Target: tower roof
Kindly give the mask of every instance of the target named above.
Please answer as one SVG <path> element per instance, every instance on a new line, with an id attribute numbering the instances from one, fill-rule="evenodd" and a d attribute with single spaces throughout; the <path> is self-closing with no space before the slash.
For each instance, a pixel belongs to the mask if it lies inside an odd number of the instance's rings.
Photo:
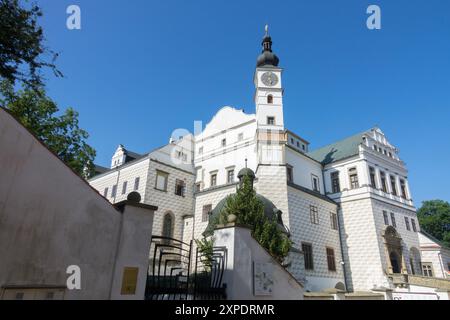
<path id="1" fill-rule="evenodd" d="M 268 32 L 268 27 L 266 24 L 265 31 L 265 35 L 262 41 L 263 52 L 262 50 L 262 52 L 257 59 L 257 67 L 264 67 L 262 66 L 269 67 L 277 67 L 279 63 L 279 59 L 272 51 L 272 40 Z"/>

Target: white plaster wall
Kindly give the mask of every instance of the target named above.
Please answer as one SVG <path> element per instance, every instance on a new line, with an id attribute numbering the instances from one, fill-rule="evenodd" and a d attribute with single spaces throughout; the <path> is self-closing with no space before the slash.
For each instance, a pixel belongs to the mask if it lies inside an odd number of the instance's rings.
<path id="1" fill-rule="evenodd" d="M 286 163 L 293 167 L 293 183 L 302 186 L 311 190 L 313 190 L 312 174 L 314 175 L 319 179 L 319 183 L 320 193 L 325 194 L 322 172 L 322 166 L 320 163 L 316 162 L 297 152 L 292 150 L 289 148 L 285 148 Z"/>
<path id="2" fill-rule="evenodd" d="M 372 203 L 369 198 L 364 200 L 343 202 L 341 205 L 340 217 L 341 221 L 340 226 L 343 243 L 343 249 L 347 274 L 347 283 L 350 290 L 357 291 L 364 291 L 374 288 L 374 286 L 382 286 L 389 287 L 389 284 L 384 274 L 384 267 L 381 259 L 380 246 L 378 240 L 377 230 L 373 213 Z"/>
<path id="3" fill-rule="evenodd" d="M 215 246 L 219 247 L 223 246 L 227 248 L 227 259 L 226 268 L 223 282 L 227 284 L 227 299 L 233 300 L 303 300 L 303 287 L 279 264 L 261 247 L 257 241 L 252 238 L 249 229 L 237 227 L 216 230 L 214 234 L 215 242 Z M 271 296 L 255 296 L 253 288 L 253 262 L 270 263 L 273 267 L 273 292 Z"/>
<path id="4" fill-rule="evenodd" d="M 148 253 L 150 250 L 150 246 L 152 234 L 152 226 L 154 213 L 146 209 L 128 205 L 124 209 L 119 242 L 116 261 L 111 295 L 111 299 L 130 300 L 143 300 L 145 295 L 145 291 L 147 280 L 147 274 L 149 262 Z M 138 279 L 135 294 L 125 295 L 121 293 L 124 269 L 128 267 L 138 268 Z"/>
<path id="5" fill-rule="evenodd" d="M 344 283 L 344 276 L 341 263 L 342 259 L 339 236 L 339 231 L 331 228 L 330 212 L 337 213 L 337 206 L 334 204 L 288 186 L 289 214 L 289 222 L 291 233 L 291 240 L 294 242 L 293 247 L 301 250 L 301 243 L 304 242 L 312 244 L 313 248 L 314 270 L 304 270 L 304 266 L 294 263 L 290 269 L 293 274 L 298 275 L 304 273 L 306 278 L 305 289 L 312 291 L 320 291 L 325 289 L 334 288 L 338 282 Z M 336 272 L 332 272 L 328 270 L 326 251 L 327 247 L 334 248 L 336 268 Z M 310 218 L 310 205 L 317 206 L 319 215 L 319 225 L 312 224 Z"/>
<path id="6" fill-rule="evenodd" d="M 208 205 L 212 205 L 212 209 L 214 209 L 218 203 L 228 195 L 236 192 L 236 185 L 231 185 L 219 188 L 215 190 L 207 191 L 196 194 L 195 203 L 194 234 L 194 239 L 199 239 L 203 238 L 202 234 L 205 230 L 208 225 L 208 222 L 202 222 L 203 206 Z"/>
<path id="7" fill-rule="evenodd" d="M 0 269 L 0 286 L 8 285 L 29 286 L 52 285 L 65 286 L 67 278 L 66 270 L 69 265 L 78 265 L 81 269 L 81 290 L 66 291 L 64 299 L 109 299 L 120 229 L 121 213 L 116 210 L 102 197 L 55 156 L 51 153 L 5 111 L 0 108 L 0 166 L 2 170 L 0 177 L 0 254 L 1 258 Z"/>
<path id="8" fill-rule="evenodd" d="M 174 236 L 177 240 L 182 238 L 183 223 L 183 216 L 192 214 L 193 208 L 193 193 L 194 175 L 162 163 L 150 160 L 146 184 L 145 198 L 144 203 L 149 203 L 158 206 L 158 210 L 155 214 L 153 225 L 153 235 L 162 235 L 164 214 L 171 212 L 175 218 L 174 229 Z M 167 187 L 167 191 L 161 191 L 156 189 L 156 175 L 158 169 L 169 174 Z M 177 179 L 185 181 L 186 188 L 184 197 L 175 194 L 175 184 Z"/>

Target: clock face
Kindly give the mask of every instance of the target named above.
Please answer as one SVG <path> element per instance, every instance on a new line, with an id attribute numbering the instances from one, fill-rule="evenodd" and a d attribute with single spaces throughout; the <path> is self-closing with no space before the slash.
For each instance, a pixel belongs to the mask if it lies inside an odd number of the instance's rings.
<path id="1" fill-rule="evenodd" d="M 278 82 L 278 78 L 276 74 L 272 72 L 266 72 L 262 75 L 261 79 L 264 85 L 269 86 L 275 86 Z"/>

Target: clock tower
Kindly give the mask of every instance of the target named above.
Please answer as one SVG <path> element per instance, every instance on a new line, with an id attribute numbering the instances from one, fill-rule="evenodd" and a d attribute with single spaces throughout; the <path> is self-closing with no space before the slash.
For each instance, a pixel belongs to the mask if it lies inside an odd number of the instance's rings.
<path id="1" fill-rule="evenodd" d="M 282 73 L 282 69 L 278 67 L 279 61 L 278 57 L 272 52 L 272 40 L 268 33 L 268 26 L 266 26 L 265 31 L 266 31 L 262 43 L 263 50 L 257 60 L 257 65 L 254 77 L 255 89 L 256 87 L 255 95 L 256 113 L 258 128 L 261 129 L 281 131 L 284 130 L 283 103 L 283 92 L 281 79 Z"/>

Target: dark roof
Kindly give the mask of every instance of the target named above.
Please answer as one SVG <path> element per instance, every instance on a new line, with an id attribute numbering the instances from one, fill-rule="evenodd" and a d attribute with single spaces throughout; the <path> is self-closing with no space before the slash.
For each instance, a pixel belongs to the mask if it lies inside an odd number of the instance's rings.
<path id="1" fill-rule="evenodd" d="M 289 234 L 289 232 L 282 222 L 281 217 L 281 212 L 270 200 L 259 194 L 256 194 L 256 197 L 263 203 L 265 216 L 270 220 L 273 220 L 274 217 L 277 217 L 278 221 L 278 226 L 284 233 Z M 202 235 L 208 235 L 213 234 L 216 224 L 221 213 L 225 209 L 226 203 L 228 198 L 235 196 L 235 194 L 231 194 L 222 199 L 211 212 L 210 215 L 209 223 L 206 229 Z"/>
<path id="2" fill-rule="evenodd" d="M 110 170 L 110 168 L 108 168 L 98 165 L 94 165 L 94 167 L 95 175 L 100 174 L 106 172 Z"/>
<path id="3" fill-rule="evenodd" d="M 344 139 L 337 142 L 307 153 L 307 155 L 319 162 L 325 165 L 359 154 L 359 146 L 363 141 L 362 137 L 367 131 L 360 133 Z"/>
<path id="4" fill-rule="evenodd" d="M 244 168 L 240 170 L 237 177 L 240 179 L 245 176 L 246 176 L 250 177 L 253 181 L 255 178 L 255 173 L 249 168 Z"/>

